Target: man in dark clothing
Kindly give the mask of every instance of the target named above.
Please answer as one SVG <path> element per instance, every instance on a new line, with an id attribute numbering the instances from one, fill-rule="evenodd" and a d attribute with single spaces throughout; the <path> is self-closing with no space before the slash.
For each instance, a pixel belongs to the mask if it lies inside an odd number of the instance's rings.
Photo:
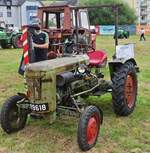
<path id="1" fill-rule="evenodd" d="M 34 58 L 35 58 L 34 62 L 37 62 L 49 59 L 47 58 L 47 54 L 49 46 L 49 38 L 47 33 L 42 31 L 41 30 L 41 23 L 39 19 L 36 19 L 36 22 L 35 20 L 33 24 L 35 27 L 35 31 L 33 35 L 32 36 L 33 43 L 32 46 L 33 44 L 34 54 Z"/>
<path id="2" fill-rule="evenodd" d="M 36 18 L 32 23 L 32 25 L 30 25 L 30 28 L 28 28 L 30 35 L 28 42 L 30 49 L 30 51 L 28 53 L 29 59 L 29 63 L 39 62 L 45 60 L 47 60 L 48 59 L 47 54 L 49 46 L 49 37 L 47 33 L 42 31 L 41 30 L 41 24 L 40 19 Z M 20 75 L 24 75 L 25 68 L 24 61 L 24 54 L 23 54 L 18 71 L 18 72 Z"/>
<path id="3" fill-rule="evenodd" d="M 145 36 L 145 32 L 144 28 L 141 28 L 140 41 L 144 40 L 145 41 L 146 41 Z"/>
<path id="4" fill-rule="evenodd" d="M 32 46 L 34 53 L 34 58 L 32 62 L 38 62 L 43 61 L 48 59 L 47 55 L 49 46 L 49 38 L 47 33 L 42 31 L 41 30 L 41 23 L 39 19 L 36 19 L 32 24 L 33 27 L 34 25 L 35 29 L 34 34 L 32 36 Z M 43 117 L 41 115 L 33 113 L 31 113 L 30 116 L 35 119 L 42 119 Z"/>

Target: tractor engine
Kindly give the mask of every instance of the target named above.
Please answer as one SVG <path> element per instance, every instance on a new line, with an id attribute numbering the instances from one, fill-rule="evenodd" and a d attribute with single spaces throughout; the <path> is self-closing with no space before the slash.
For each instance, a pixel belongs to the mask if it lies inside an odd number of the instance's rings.
<path id="1" fill-rule="evenodd" d="M 84 73 L 82 69 L 81 71 L 81 66 L 79 71 L 79 67 L 76 71 L 62 73 L 62 74 L 57 75 L 56 79 L 57 85 L 57 103 L 60 104 L 65 103 L 67 106 L 70 105 L 68 100 L 67 99 L 76 94 L 80 94 L 81 92 L 84 93 L 79 96 L 84 97 L 88 97 L 89 95 L 90 94 L 86 92 L 98 84 L 98 80 L 96 76 L 92 75 L 90 71 L 85 72 Z M 82 92 L 86 91 L 85 92 L 85 93 Z"/>

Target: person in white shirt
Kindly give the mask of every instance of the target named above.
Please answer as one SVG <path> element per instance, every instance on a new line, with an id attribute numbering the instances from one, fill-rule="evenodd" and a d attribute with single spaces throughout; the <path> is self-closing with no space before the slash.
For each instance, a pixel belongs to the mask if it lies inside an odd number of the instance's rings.
<path id="1" fill-rule="evenodd" d="M 147 40 L 145 38 L 145 32 L 144 28 L 141 28 L 140 41 L 145 40 L 143 41 Z"/>

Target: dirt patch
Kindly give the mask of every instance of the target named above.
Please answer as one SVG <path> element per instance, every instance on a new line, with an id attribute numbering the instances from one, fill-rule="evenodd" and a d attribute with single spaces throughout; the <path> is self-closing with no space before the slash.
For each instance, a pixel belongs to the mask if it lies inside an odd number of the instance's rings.
<path id="1" fill-rule="evenodd" d="M 0 153 L 9 153 L 5 150 L 7 149 L 0 148 Z"/>
<path id="2" fill-rule="evenodd" d="M 0 87 L 0 92 L 4 93 L 5 92 L 7 91 L 7 87 Z"/>
<path id="3" fill-rule="evenodd" d="M 142 124 L 145 130 L 146 128 L 149 132 L 150 131 L 149 126 L 150 128 L 150 122 L 146 121 L 148 122 L 142 122 Z"/>

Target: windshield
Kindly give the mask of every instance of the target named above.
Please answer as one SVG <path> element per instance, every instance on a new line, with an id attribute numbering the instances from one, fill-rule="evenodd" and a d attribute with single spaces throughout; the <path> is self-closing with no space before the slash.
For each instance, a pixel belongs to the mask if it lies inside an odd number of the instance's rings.
<path id="1" fill-rule="evenodd" d="M 43 21 L 44 25 L 44 28 L 53 29 L 59 29 L 63 28 L 64 18 L 64 13 L 56 12 L 58 13 L 49 13 L 45 12 L 44 15 Z"/>

